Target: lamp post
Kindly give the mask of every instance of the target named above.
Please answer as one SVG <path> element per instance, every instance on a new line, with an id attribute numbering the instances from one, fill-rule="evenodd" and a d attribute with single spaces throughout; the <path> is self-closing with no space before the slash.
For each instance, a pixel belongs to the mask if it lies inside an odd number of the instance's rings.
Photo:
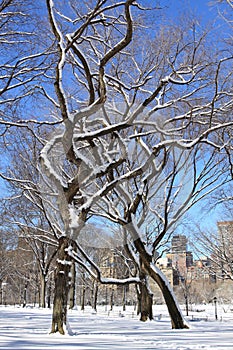
<path id="1" fill-rule="evenodd" d="M 213 299 L 215 307 L 215 319 L 218 320 L 217 309 L 217 297 L 214 297 Z"/>

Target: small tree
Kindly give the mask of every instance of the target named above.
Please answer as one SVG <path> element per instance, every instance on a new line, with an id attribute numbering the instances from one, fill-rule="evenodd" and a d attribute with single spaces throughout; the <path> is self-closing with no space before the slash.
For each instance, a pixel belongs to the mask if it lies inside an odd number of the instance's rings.
<path id="1" fill-rule="evenodd" d="M 36 272 L 39 276 L 40 306 L 45 308 L 46 304 L 46 299 L 47 283 L 53 269 L 53 260 L 57 250 L 57 244 L 53 227 L 48 218 L 40 195 L 39 182 L 40 175 L 37 168 L 38 157 L 37 142 L 31 135 L 21 131 L 21 134 L 17 133 L 17 143 L 12 141 L 12 145 L 8 147 L 6 156 L 11 158 L 11 163 L 7 170 L 7 173 L 3 178 L 8 181 L 8 187 L 9 193 L 8 198 L 3 201 L 4 205 L 2 209 L 2 214 L 4 217 L 3 227 L 7 228 L 15 241 L 16 248 L 21 241 L 21 252 L 23 260 L 24 252 L 22 248 L 23 244 L 27 247 L 27 251 L 33 256 L 34 264 L 36 264 Z M 12 134 L 11 141 L 15 140 Z"/>

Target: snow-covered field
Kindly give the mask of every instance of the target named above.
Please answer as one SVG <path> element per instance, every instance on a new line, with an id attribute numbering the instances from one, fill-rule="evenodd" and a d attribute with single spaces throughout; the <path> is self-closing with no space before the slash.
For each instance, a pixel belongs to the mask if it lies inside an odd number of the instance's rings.
<path id="1" fill-rule="evenodd" d="M 189 317 L 191 329 L 187 330 L 172 330 L 165 306 L 154 306 L 155 320 L 144 323 L 140 322 L 132 309 L 129 306 L 124 314 L 118 307 L 111 312 L 105 309 L 105 307 L 99 307 L 98 313 L 95 315 L 89 307 L 83 312 L 78 309 L 69 311 L 69 322 L 72 332 L 64 336 L 49 334 L 51 319 L 51 310 L 45 310 L 36 308 L 0 307 L 0 349 L 35 350 L 49 349 L 64 350 L 120 349 L 124 350 L 131 349 L 159 349 L 176 350 L 199 349 L 233 349 L 233 313 L 230 306 L 226 307 L 218 306 L 218 316 L 219 320 L 215 320 L 214 305 L 202 306 L 191 312 Z M 159 315 L 162 315 L 161 320 Z"/>

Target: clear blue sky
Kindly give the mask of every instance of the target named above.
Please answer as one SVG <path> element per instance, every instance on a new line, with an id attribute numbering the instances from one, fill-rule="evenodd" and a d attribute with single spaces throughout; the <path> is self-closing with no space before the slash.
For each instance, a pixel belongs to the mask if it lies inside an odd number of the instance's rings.
<path id="1" fill-rule="evenodd" d="M 171 19 L 177 18 L 177 21 L 182 12 L 186 11 L 188 13 L 193 13 L 193 15 L 200 19 L 201 24 L 205 25 L 203 24 L 216 20 L 218 15 L 217 6 L 213 4 L 213 0 L 211 5 L 209 0 L 160 0 L 160 6 L 164 8 L 163 13 L 166 18 Z M 157 0 L 139 0 L 140 3 L 145 6 L 151 7 L 157 4 Z M 6 194 L 5 186 L 4 182 L 0 177 L 0 198 Z"/>
<path id="2" fill-rule="evenodd" d="M 161 6 L 166 6 L 165 13 L 166 11 L 166 16 L 170 16 L 171 18 L 178 17 L 184 12 L 193 14 L 193 16 L 197 17 L 202 25 L 206 24 L 210 24 L 214 22 L 219 19 L 218 7 L 221 5 L 216 4 L 216 1 L 202 0 L 161 0 Z"/>
<path id="3" fill-rule="evenodd" d="M 211 2 L 207 0 L 168 0 L 164 1 L 161 1 L 161 4 L 165 3 L 168 7 L 170 11 L 171 15 L 178 14 L 184 10 L 188 11 L 190 10 L 195 14 L 200 16 L 200 19 L 207 21 L 212 19 L 216 17 L 217 13 L 217 9 L 216 5 L 213 5 L 213 1 Z"/>

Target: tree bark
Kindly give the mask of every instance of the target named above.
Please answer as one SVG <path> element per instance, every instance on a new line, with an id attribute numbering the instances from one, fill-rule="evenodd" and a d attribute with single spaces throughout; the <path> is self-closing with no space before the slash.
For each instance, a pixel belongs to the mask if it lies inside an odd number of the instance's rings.
<path id="1" fill-rule="evenodd" d="M 114 300 L 114 289 L 112 286 L 110 296 L 110 310 L 112 311 L 113 310 Z"/>
<path id="2" fill-rule="evenodd" d="M 126 287 L 124 284 L 123 288 L 122 299 L 122 303 L 123 311 L 126 311 Z"/>
<path id="3" fill-rule="evenodd" d="M 150 291 L 148 286 L 148 282 L 147 280 L 148 276 L 144 273 L 142 273 L 140 277 L 141 281 L 140 285 L 139 283 L 140 293 L 140 321 L 142 321 L 144 322 L 148 320 L 148 317 L 151 321 L 153 318 L 153 308 L 152 310 L 153 302 L 153 295 Z"/>
<path id="4" fill-rule="evenodd" d="M 76 266 L 74 261 L 72 262 L 71 271 L 70 285 L 69 304 L 69 308 L 72 309 L 74 308 L 75 304 L 75 300 L 76 290 L 75 286 L 76 278 Z"/>
<path id="5" fill-rule="evenodd" d="M 152 308 L 153 302 L 153 297 L 151 293 L 149 291 L 148 293 L 147 287 L 143 284 L 142 283 L 142 287 L 141 304 L 141 309 L 140 314 L 141 312 L 141 316 L 140 320 L 144 322 L 148 320 L 148 317 L 151 321 L 153 318 L 153 312 Z"/>
<path id="6" fill-rule="evenodd" d="M 84 284 L 82 288 L 81 304 L 81 310 L 83 311 L 85 308 L 85 299 L 86 285 Z"/>
<path id="7" fill-rule="evenodd" d="M 97 307 L 98 291 L 98 287 L 99 289 L 98 283 L 96 280 L 93 285 L 94 290 L 93 293 L 94 291 L 93 300 L 93 308 L 96 312 L 97 311 Z"/>
<path id="8" fill-rule="evenodd" d="M 168 310 L 171 320 L 172 328 L 175 329 L 180 329 L 189 328 L 187 324 L 186 324 L 181 312 L 175 299 L 175 297 L 170 287 L 168 282 L 165 277 L 163 277 L 161 272 L 157 273 L 155 269 L 154 269 L 148 264 L 146 267 L 147 271 L 150 276 L 158 285 L 163 295 L 165 302 L 167 306 Z"/>
<path id="9" fill-rule="evenodd" d="M 140 258 L 140 268 L 139 275 L 141 283 L 139 285 L 139 290 L 140 306 L 139 310 L 140 316 L 140 321 L 144 322 L 148 320 L 148 317 L 151 321 L 153 318 L 153 312 L 152 308 L 153 304 L 153 295 L 150 291 L 148 283 L 148 275 L 146 271 L 145 272 L 144 264 Z"/>
<path id="10" fill-rule="evenodd" d="M 27 294 L 28 282 L 26 282 L 24 286 L 23 295 L 23 308 L 26 307 L 27 301 Z"/>
<path id="11" fill-rule="evenodd" d="M 48 287 L 47 298 L 47 307 L 50 308 L 51 306 L 51 282 L 50 282 Z"/>
<path id="12" fill-rule="evenodd" d="M 139 285 L 137 285 L 135 286 L 137 297 L 137 315 L 139 315 L 141 311 L 141 293 Z"/>
<path id="13" fill-rule="evenodd" d="M 40 299 L 40 307 L 45 308 L 46 308 L 46 277 L 42 272 L 41 274 L 41 284 Z"/>
<path id="14" fill-rule="evenodd" d="M 141 264 L 143 264 L 143 268 L 146 273 L 156 282 L 160 289 L 163 295 L 165 302 L 166 303 L 171 320 L 172 328 L 176 329 L 180 329 L 189 328 L 183 317 L 182 313 L 177 303 L 168 281 L 161 271 L 157 269 L 155 265 L 152 264 L 152 257 L 146 251 L 142 241 L 138 238 L 133 241 L 135 246 L 138 250 L 140 257 Z"/>
<path id="15" fill-rule="evenodd" d="M 65 334 L 65 329 L 67 321 L 67 306 L 69 290 L 69 274 L 72 262 L 70 258 L 67 253 L 66 249 L 69 247 L 70 241 L 67 237 L 61 237 L 59 240 L 58 256 L 57 261 L 57 265 L 55 273 L 55 289 L 53 309 L 52 326 L 51 333 L 55 333 L 58 332 L 63 335 Z"/>

